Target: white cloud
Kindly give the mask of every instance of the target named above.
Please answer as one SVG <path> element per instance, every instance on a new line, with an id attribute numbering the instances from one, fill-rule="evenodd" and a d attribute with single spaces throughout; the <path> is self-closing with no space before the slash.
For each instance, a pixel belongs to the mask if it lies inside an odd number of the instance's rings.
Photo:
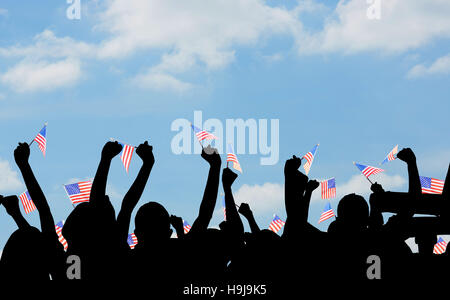
<path id="1" fill-rule="evenodd" d="M 177 0 L 109 0 L 97 8 L 96 24 L 93 29 L 106 35 L 103 39 L 95 43 L 76 40 L 70 37 L 58 37 L 49 29 L 36 35 L 30 45 L 16 45 L 0 48 L 0 56 L 22 60 L 2 76 L 2 82 L 19 91 L 31 91 L 44 90 L 77 82 L 81 73 L 80 62 L 86 59 L 121 59 L 140 53 L 159 55 L 159 61 L 146 67 L 147 71 L 130 77 L 139 87 L 160 90 L 174 90 L 181 93 L 192 88 L 192 83 L 182 81 L 178 75 L 194 70 L 210 71 L 226 67 L 234 61 L 239 47 L 263 47 L 267 38 L 274 36 L 288 36 L 293 39 L 300 54 L 310 54 L 336 52 L 349 54 L 367 51 L 380 51 L 384 53 L 401 53 L 424 46 L 440 38 L 450 38 L 450 2 L 443 0 L 417 0 L 405 1 L 397 0 L 381 1 L 381 20 L 370 20 L 367 16 L 368 2 L 359 0 L 341 0 L 335 8 L 330 8 L 314 0 L 300 1 L 292 9 L 268 5 L 264 0 L 221 0 L 181 2 Z M 444 57 L 429 66 L 418 65 L 410 71 L 411 75 L 446 73 L 449 69 L 448 58 Z M 25 85 L 18 85 L 17 77 L 26 70 L 43 72 L 51 79 L 57 78 L 56 85 L 44 84 L 53 80 L 44 79 L 37 82 L 36 75 L 25 79 Z M 321 29 L 305 28 L 303 22 L 305 14 L 313 14 L 316 19 L 323 22 Z M 282 59 L 280 53 L 265 57 L 268 62 Z M 73 72 L 60 70 L 62 65 Z"/>
<path id="2" fill-rule="evenodd" d="M 139 87 L 144 89 L 148 89 L 162 91 L 174 91 L 180 93 L 190 90 L 193 86 L 192 84 L 182 81 L 169 74 L 152 72 L 151 70 L 144 74 L 140 74 L 133 78 L 132 82 Z"/>
<path id="3" fill-rule="evenodd" d="M 12 169 L 8 161 L 0 159 L 0 193 L 15 191 L 17 191 L 22 188 L 23 188 L 23 185 L 19 179 L 18 174 L 16 171 L 12 170 Z"/>
<path id="4" fill-rule="evenodd" d="M 425 76 L 443 74 L 449 74 L 450 72 L 450 54 L 448 54 L 435 60 L 431 65 L 427 66 L 423 64 L 418 64 L 416 65 L 408 72 L 407 77 L 411 79 L 412 78 L 424 77 Z"/>
<path id="5" fill-rule="evenodd" d="M 325 19 L 323 30 L 309 34 L 299 35 L 298 44 L 300 53 L 317 53 L 340 52 L 349 54 L 364 51 L 381 51 L 389 53 L 398 53 L 421 47 L 438 38 L 450 38 L 450 2 L 441 0 L 423 0 L 407 1 L 397 0 L 381 1 L 381 13 L 379 21 L 367 18 L 367 10 L 369 6 L 366 1 L 356 0 L 345 1 L 340 0 L 332 16 Z"/>
<path id="6" fill-rule="evenodd" d="M 284 187 L 282 184 L 272 183 L 267 182 L 261 185 L 249 185 L 245 184 L 240 187 L 234 194 L 235 202 L 239 204 L 244 202 L 249 204 L 252 210 L 255 215 L 265 215 L 268 213 L 272 214 L 279 211 L 284 209 Z"/>
<path id="7" fill-rule="evenodd" d="M 96 53 L 96 46 L 91 44 L 75 40 L 69 37 L 57 37 L 53 31 L 47 29 L 33 37 L 33 43 L 27 46 L 21 45 L 16 45 L 8 47 L 0 48 L 0 56 L 10 58 L 21 57 L 25 57 L 30 60 L 38 60 L 50 58 L 57 59 L 64 58 L 95 57 Z"/>
<path id="8" fill-rule="evenodd" d="M 9 13 L 7 9 L 1 8 L 0 9 L 0 16 L 8 16 Z"/>
<path id="9" fill-rule="evenodd" d="M 39 90 L 49 91 L 57 88 L 71 85 L 76 83 L 80 79 L 81 73 L 80 61 L 72 59 L 66 59 L 55 62 L 40 61 L 36 62 L 27 61 L 23 61 L 11 68 L 7 70 L 4 74 L 0 75 L 0 81 L 4 84 L 9 86 L 16 91 L 21 92 L 31 92 Z"/>

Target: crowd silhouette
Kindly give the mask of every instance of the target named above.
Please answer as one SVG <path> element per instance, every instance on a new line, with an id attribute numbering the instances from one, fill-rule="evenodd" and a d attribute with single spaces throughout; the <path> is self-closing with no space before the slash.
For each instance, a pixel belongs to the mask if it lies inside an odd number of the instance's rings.
<path id="1" fill-rule="evenodd" d="M 33 281 L 69 281 L 67 258 L 75 254 L 81 262 L 81 275 L 77 278 L 83 281 L 128 282 L 140 282 L 148 288 L 172 287 L 173 292 L 179 292 L 187 283 L 210 281 L 264 282 L 271 285 L 274 291 L 297 287 L 301 278 L 306 277 L 312 281 L 328 278 L 335 280 L 395 280 L 399 278 L 427 280 L 434 278 L 445 278 L 450 260 L 448 251 L 441 255 L 432 254 L 437 235 L 450 233 L 450 166 L 441 195 L 422 195 L 416 158 L 412 150 L 406 147 L 396 157 L 406 163 L 409 177 L 408 192 L 386 192 L 378 182 L 371 185 L 372 193 L 367 201 L 361 195 L 347 194 L 339 201 L 336 218 L 324 233 L 308 222 L 311 194 L 320 185 L 317 181 L 311 180 L 299 170 L 302 160 L 295 156 L 287 160 L 284 166 L 286 222 L 281 236 L 267 229 L 260 229 L 248 204 L 242 203 L 238 209 L 234 201 L 232 187 L 238 175 L 228 168 L 221 169 L 222 161 L 216 150 L 210 146 L 204 148 L 200 155 L 210 166 L 198 215 L 189 232 L 185 234 L 181 217 L 170 214 L 161 203 L 147 202 L 137 209 L 133 231 L 139 243 L 131 250 L 127 242 L 132 213 L 136 209 L 155 163 L 152 146 L 145 142 L 136 148 L 136 154 L 142 159 L 142 165 L 135 180 L 126 194 L 117 215 L 106 193 L 107 180 L 112 159 L 122 151 L 122 145 L 117 142 L 107 142 L 103 148 L 99 165 L 93 181 L 89 202 L 78 204 L 68 216 L 61 233 L 68 242 L 67 252 L 59 241 L 50 207 L 29 163 L 30 149 L 28 143 L 19 143 L 14 152 L 14 157 L 30 195 L 39 213 L 41 229 L 31 226 L 20 213 L 18 196 L 0 196 L 0 202 L 18 226 L 7 241 L 0 262 L 0 282 L 17 281 L 23 278 Z M 209 228 L 215 207 L 221 179 L 225 197 L 226 219 L 218 228 Z M 413 253 L 404 241 L 413 236 L 419 248 L 419 253 Z M 245 232 L 241 214 L 247 221 L 251 232 Z M 383 218 L 385 211 L 392 214 L 386 223 Z M 380 264 L 377 270 L 370 269 L 378 259 Z M 171 238 L 174 228 L 178 238 Z M 429 214 L 419 218 L 417 214 Z"/>

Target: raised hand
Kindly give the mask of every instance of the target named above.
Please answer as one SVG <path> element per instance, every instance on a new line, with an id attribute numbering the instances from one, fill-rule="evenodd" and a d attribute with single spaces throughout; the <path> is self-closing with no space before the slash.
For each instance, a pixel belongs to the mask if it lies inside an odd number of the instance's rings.
<path id="1" fill-rule="evenodd" d="M 202 149 L 201 157 L 210 164 L 211 167 L 220 167 L 221 163 L 221 159 L 216 148 L 214 148 L 209 145 L 207 147 Z"/>
<path id="2" fill-rule="evenodd" d="M 295 174 L 295 173 L 301 165 L 301 159 L 293 155 L 293 157 L 292 158 L 287 160 L 285 164 L 284 171 L 285 175 L 290 175 Z"/>
<path id="3" fill-rule="evenodd" d="M 143 142 L 145 143 L 139 145 L 136 149 L 136 154 L 142 159 L 144 163 L 149 163 L 147 164 L 153 165 L 155 161 L 153 153 L 153 148 L 150 144 L 149 146 L 147 141 Z"/>
<path id="4" fill-rule="evenodd" d="M 183 221 L 182 218 L 175 215 L 171 215 L 170 218 L 170 224 L 174 227 L 176 232 L 179 238 L 181 233 L 184 233 L 183 225 Z"/>
<path id="5" fill-rule="evenodd" d="M 30 154 L 30 149 L 28 144 L 26 143 L 19 143 L 19 144 L 14 151 L 14 157 L 17 165 L 20 167 L 27 163 L 28 163 L 29 158 Z"/>
<path id="6" fill-rule="evenodd" d="M 231 187 L 238 175 L 232 171 L 228 168 L 224 168 L 226 169 L 223 169 L 222 178 L 222 183 L 224 188 L 231 188 Z"/>
<path id="7" fill-rule="evenodd" d="M 320 183 L 318 181 L 314 180 L 310 180 L 307 182 L 306 189 L 307 191 L 311 192 L 315 190 L 315 189 L 319 187 Z"/>
<path id="8" fill-rule="evenodd" d="M 13 195 L 14 196 L 1 197 L 0 199 L 1 203 L 5 208 L 7 212 L 10 216 L 15 216 L 20 215 L 19 200 L 17 196 Z"/>
<path id="9" fill-rule="evenodd" d="M 384 190 L 382 186 L 376 182 L 375 183 L 371 185 L 371 188 L 372 192 L 377 193 L 385 192 L 384 191 Z"/>
<path id="10" fill-rule="evenodd" d="M 409 148 L 405 148 L 398 152 L 397 157 L 401 160 L 407 163 L 411 163 L 416 161 L 416 158 L 414 152 Z"/>
<path id="11" fill-rule="evenodd" d="M 109 141 L 111 142 L 107 142 L 103 148 L 102 153 L 102 158 L 111 159 L 111 160 L 122 151 L 123 146 L 116 141 L 115 142 Z"/>
<path id="12" fill-rule="evenodd" d="M 253 214 L 250 208 L 249 204 L 245 203 L 242 203 L 239 208 L 238 212 L 248 219 Z"/>

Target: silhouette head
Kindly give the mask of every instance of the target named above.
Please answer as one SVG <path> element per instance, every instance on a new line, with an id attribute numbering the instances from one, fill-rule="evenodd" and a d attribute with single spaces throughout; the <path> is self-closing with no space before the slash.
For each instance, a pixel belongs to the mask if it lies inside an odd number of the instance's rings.
<path id="1" fill-rule="evenodd" d="M 9 238 L 3 250 L 0 266 L 0 278 L 10 280 L 20 280 L 25 277 L 32 281 L 40 281 L 49 279 L 48 264 L 48 254 L 45 250 L 42 234 L 36 227 L 28 227 L 26 228 L 16 230 Z"/>
<path id="2" fill-rule="evenodd" d="M 160 241 L 169 240 L 172 233 L 172 229 L 170 229 L 170 218 L 169 214 L 165 208 L 161 204 L 154 202 L 149 202 L 140 207 L 136 215 L 135 220 L 135 230 L 134 232 L 138 240 L 141 245 L 147 240 Z"/>
<path id="3" fill-rule="evenodd" d="M 62 230 L 62 234 L 67 241 L 69 247 L 69 251 L 79 252 L 81 250 L 88 248 L 83 246 L 96 245 L 89 243 L 89 238 L 96 236 L 92 232 L 93 219 L 93 215 L 92 210 L 89 203 L 79 203 L 74 209 L 67 218 Z"/>
<path id="4" fill-rule="evenodd" d="M 363 197 L 359 195 L 353 193 L 345 196 L 341 199 L 338 205 L 337 210 L 337 221 L 347 229 L 358 230 L 362 230 L 366 228 L 368 223 L 369 213 L 369 207 L 367 203 Z"/>

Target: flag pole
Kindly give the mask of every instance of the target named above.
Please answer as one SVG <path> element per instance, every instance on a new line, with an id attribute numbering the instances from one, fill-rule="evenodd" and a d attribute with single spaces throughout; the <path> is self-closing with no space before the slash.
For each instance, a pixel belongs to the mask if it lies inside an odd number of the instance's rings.
<path id="1" fill-rule="evenodd" d="M 364 176 L 373 186 L 373 182 L 367 177 L 363 174 L 362 175 L 361 169 L 360 171 L 358 167 L 358 171 L 359 170 L 362 176 Z M 356 168 L 356 164 L 354 161 L 353 163 L 355 166 Z"/>

